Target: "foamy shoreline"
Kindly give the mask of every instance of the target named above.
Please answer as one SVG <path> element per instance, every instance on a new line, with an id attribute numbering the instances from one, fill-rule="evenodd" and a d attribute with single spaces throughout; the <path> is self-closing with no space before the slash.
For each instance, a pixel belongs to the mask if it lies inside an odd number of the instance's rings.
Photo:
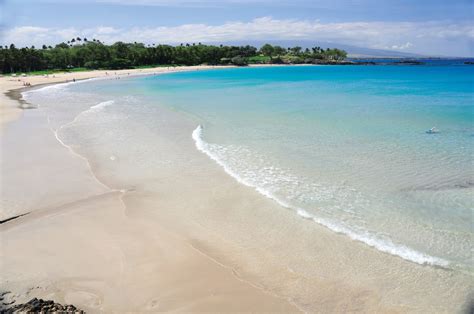
<path id="1" fill-rule="evenodd" d="M 195 150 L 191 135 L 196 126 L 177 115 L 163 110 L 171 125 L 163 127 L 161 137 L 168 140 L 172 133 L 168 129 L 177 125 L 183 137 L 176 145 L 194 162 L 190 165 L 178 164 L 161 170 L 156 176 L 165 182 L 154 195 L 139 189 L 125 193 L 104 189 L 91 180 L 86 163 L 68 152 L 35 113 L 41 110 L 25 111 L 24 118 L 11 123 L 4 148 L 8 148 L 3 166 L 12 168 L 3 183 L 11 183 L 11 175 L 23 182 L 28 193 L 34 193 L 23 180 L 30 179 L 29 172 L 22 179 L 15 169 L 38 169 L 32 189 L 42 184 L 49 199 L 65 185 L 72 185 L 71 193 L 56 202 L 49 200 L 39 209 L 28 215 L 0 226 L 0 235 L 5 239 L 0 258 L 5 270 L 5 285 L 20 302 L 38 296 L 76 305 L 88 311 L 284 311 L 342 311 L 413 312 L 449 310 L 436 302 L 442 296 L 461 306 L 462 298 L 452 296 L 441 284 L 452 276 L 444 270 L 416 265 L 382 253 L 318 227 L 313 223 L 300 219 L 249 188 L 238 183 L 204 155 Z M 23 144 L 14 142 L 17 134 L 28 135 L 29 129 L 37 130 L 37 136 L 45 141 L 27 143 L 21 153 L 28 152 L 33 158 L 17 164 L 10 149 Z M 435 283 L 435 297 L 420 305 L 412 295 L 422 292 L 427 283 Z M 91 169 L 101 179 L 108 178 L 93 159 Z M 54 184 L 44 179 L 55 172 L 64 180 Z M 412 272 L 408 278 L 401 278 L 399 270 Z M 35 156 L 35 151 L 48 149 L 44 156 Z M 146 73 L 140 71 L 131 75 L 157 73 L 152 69 Z M 179 160 L 177 155 L 169 154 L 169 160 Z M 64 165 L 58 173 L 58 165 Z"/>

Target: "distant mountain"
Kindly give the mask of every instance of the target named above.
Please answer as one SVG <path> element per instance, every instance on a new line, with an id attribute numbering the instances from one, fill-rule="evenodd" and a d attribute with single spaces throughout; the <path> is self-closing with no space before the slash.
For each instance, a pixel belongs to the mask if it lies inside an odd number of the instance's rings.
<path id="1" fill-rule="evenodd" d="M 240 41 L 222 42 L 222 44 L 229 45 L 251 45 L 256 47 L 260 47 L 266 43 L 274 45 L 279 45 L 283 47 L 289 47 L 300 46 L 304 48 L 310 48 L 316 46 L 323 48 L 335 48 L 342 49 L 348 52 L 348 57 L 355 58 L 417 58 L 428 57 L 425 55 L 417 54 L 398 51 L 366 48 L 343 44 L 326 42 L 322 42 L 306 40 L 270 40 L 266 41 L 254 40 L 248 41 Z"/>
<path id="2" fill-rule="evenodd" d="M 321 43 L 320 47 L 329 48 L 335 48 L 342 49 L 348 52 L 349 57 L 356 58 L 365 58 L 369 57 L 382 58 L 418 58 L 427 57 L 427 56 L 419 54 L 398 51 L 366 48 L 348 45 L 335 43 Z"/>

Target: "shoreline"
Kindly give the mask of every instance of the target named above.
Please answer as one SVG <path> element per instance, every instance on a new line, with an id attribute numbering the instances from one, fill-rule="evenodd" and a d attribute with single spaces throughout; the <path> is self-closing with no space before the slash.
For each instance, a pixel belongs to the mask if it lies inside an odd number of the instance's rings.
<path id="1" fill-rule="evenodd" d="M 400 302 L 382 299 L 383 294 L 377 291 L 385 281 L 363 280 L 354 272 L 367 262 L 364 253 L 370 257 L 373 269 L 368 273 L 365 269 L 360 276 L 376 273 L 380 276 L 388 269 L 408 268 L 416 270 L 415 276 L 423 274 L 429 278 L 447 279 L 445 270 L 429 269 L 419 265 L 411 266 L 402 261 L 365 247 L 297 217 L 290 211 L 275 212 L 276 205 L 251 189 L 240 185 L 204 155 L 199 155 L 192 142 L 191 131 L 196 127 L 183 119 L 181 115 L 162 112 L 178 125 L 184 137 L 179 143 L 184 153 L 197 161 L 189 167 L 163 169 L 156 176 L 172 181 L 177 186 L 174 190 L 167 186 L 160 187 L 160 199 L 138 188 L 120 196 L 116 191 L 100 191 L 96 188 L 86 197 L 56 205 L 47 205 L 41 210 L 2 225 L 0 229 L 13 244 L 9 244 L 6 252 L 14 252 L 16 246 L 27 248 L 34 237 L 47 237 L 54 248 L 75 255 L 69 247 L 71 243 L 89 245 L 92 238 L 96 242 L 88 252 L 89 257 L 96 255 L 104 264 L 79 258 L 79 262 L 101 266 L 99 271 L 89 274 L 82 266 L 60 254 L 61 260 L 71 262 L 66 274 L 52 268 L 58 263 L 50 256 L 40 254 L 38 264 L 27 277 L 13 284 L 20 291 L 29 289 L 27 281 L 35 278 L 34 273 L 48 268 L 47 280 L 38 278 L 42 288 L 32 290 L 54 295 L 55 300 L 74 304 L 89 311 L 102 310 L 119 310 L 118 306 L 127 306 L 117 298 L 107 299 L 106 295 L 119 288 L 128 290 L 127 285 L 135 285 L 139 282 L 156 285 L 153 289 L 140 289 L 140 293 L 128 291 L 139 300 L 146 296 L 147 302 L 125 308 L 129 310 L 165 309 L 171 304 L 160 300 L 158 308 L 153 307 L 153 297 L 148 290 L 155 291 L 163 283 L 153 281 L 146 276 L 159 276 L 168 272 L 187 272 L 186 279 L 192 278 L 193 282 L 200 282 L 205 279 L 189 270 L 193 268 L 187 262 L 176 268 L 166 263 L 150 272 L 149 267 L 141 264 L 145 261 L 159 263 L 161 258 L 183 254 L 197 265 L 214 274 L 208 284 L 214 287 L 221 279 L 230 284 L 223 288 L 232 290 L 239 286 L 241 292 L 231 297 L 246 301 L 239 305 L 220 294 L 220 310 L 257 310 L 261 298 L 267 298 L 269 307 L 261 310 L 297 311 L 290 303 L 304 304 L 303 311 L 315 310 L 319 302 L 326 302 L 329 309 L 375 310 L 386 312 L 418 312 L 411 305 L 401 306 Z M 291 269 L 286 269 L 279 263 L 276 252 L 261 250 L 267 240 L 273 243 L 270 247 L 285 247 L 295 239 L 283 240 L 276 230 L 271 230 L 271 226 L 260 226 L 262 233 L 251 231 L 257 244 L 248 252 L 246 238 L 239 229 L 250 222 L 256 228 L 259 222 L 271 220 L 274 226 L 282 217 L 290 222 L 302 239 L 322 239 L 313 243 L 302 243 L 322 255 L 313 257 L 300 256 L 304 260 L 292 259 Z M 183 291 L 182 284 L 169 275 L 165 281 L 173 282 L 166 287 L 179 290 L 181 305 L 196 299 L 189 291 Z M 18 271 L 29 266 L 27 253 L 6 261 Z M 90 170 L 98 177 L 109 176 L 95 160 Z M 200 221 L 193 207 L 203 210 L 204 217 L 212 217 L 216 224 Z M 99 288 L 90 278 L 100 278 L 115 288 Z M 152 208 L 179 208 L 183 214 L 170 211 L 155 213 Z M 297 283 L 302 287 L 312 287 L 308 296 L 291 286 Z M 66 163 L 72 157 L 61 146 L 54 154 L 62 154 Z M 84 240 L 69 237 L 83 230 L 90 232 Z M 65 183 L 78 173 L 67 166 L 68 172 L 64 175 Z M 326 265 L 328 258 L 343 268 L 332 269 Z M 38 240 L 34 240 L 40 252 L 49 246 Z M 231 235 L 239 235 L 237 243 L 229 242 L 233 237 L 223 238 L 227 232 Z M 162 139 L 170 139 L 170 133 L 167 128 L 163 128 Z M 334 243 L 339 240 L 336 252 L 323 243 Z M 400 283 L 400 279 L 392 275 L 387 278 L 388 282 Z M 225 210 L 227 217 L 214 210 L 229 207 L 234 211 Z M 127 264 L 139 265 L 140 271 L 128 269 Z M 143 242 L 148 243 L 136 252 L 134 246 Z M 218 226 L 228 220 L 235 222 L 227 227 Z M 112 279 L 115 273 L 120 273 L 120 283 Z M 39 119 L 26 114 L 25 118 L 30 122 Z M 239 210 L 258 220 L 251 222 Z M 314 272 L 308 279 L 301 275 L 307 271 Z M 113 243 L 114 249 L 104 247 L 101 243 Z M 200 309 L 215 309 L 210 302 Z M 195 178 L 198 165 L 202 167 L 199 178 Z M 267 234 L 274 235 L 262 241 L 257 239 Z M 114 258 L 108 258 L 99 250 L 105 250 Z M 316 264 L 322 271 L 307 269 Z M 182 195 L 189 195 L 190 201 L 181 200 Z M 343 249 L 357 254 L 348 257 Z M 195 226 L 196 222 L 206 224 L 206 228 Z M 66 241 L 54 240 L 64 234 Z M 71 283 L 70 276 L 82 278 Z M 417 282 L 413 289 L 420 289 L 423 285 Z M 94 184 L 84 180 L 79 186 Z M 105 261 L 109 262 L 112 269 L 104 267 Z M 49 229 L 62 223 L 65 227 Z M 158 236 L 148 232 L 158 229 Z M 177 307 L 184 311 L 196 308 Z M 183 170 L 182 175 L 176 176 L 177 170 Z M 79 161 L 82 171 L 87 168 Z M 7 278 L 16 278 L 10 272 Z M 149 252 L 152 248 L 160 254 Z M 402 295 L 409 299 L 410 293 Z M 35 166 L 37 160 L 28 166 Z M 314 304 L 306 305 L 312 299 Z M 303 244 L 294 242 L 297 247 Z"/>
<path id="2" fill-rule="evenodd" d="M 426 265 L 434 267 L 439 267 L 450 271 L 449 262 L 436 256 L 432 256 L 405 246 L 384 241 L 372 235 L 365 235 L 352 230 L 347 227 L 330 222 L 313 215 L 301 208 L 295 207 L 280 199 L 271 193 L 254 184 L 250 183 L 228 168 L 225 162 L 205 147 L 209 144 L 204 141 L 201 136 L 202 130 L 202 126 L 200 125 L 193 131 L 192 136 L 196 144 L 197 149 L 209 156 L 209 158 L 213 160 L 222 167 L 225 172 L 239 183 L 254 189 L 263 196 L 275 202 L 283 208 L 293 211 L 297 215 L 304 219 L 311 221 L 335 233 L 342 234 L 353 240 L 364 244 L 377 250 L 419 265 Z"/>
<path id="3" fill-rule="evenodd" d="M 11 123 L 19 120 L 26 110 L 39 108 L 23 99 L 23 93 L 39 89 L 50 86 L 77 82 L 78 83 L 94 79 L 105 80 L 111 80 L 139 76 L 156 75 L 179 72 L 219 69 L 238 68 L 238 66 L 228 65 L 215 65 L 211 66 L 205 65 L 193 66 L 161 67 L 141 69 L 126 69 L 113 71 L 105 70 L 95 70 L 79 72 L 63 72 L 52 75 L 35 75 L 23 77 L 0 76 L 0 137 L 4 134 L 6 127 Z M 1 220 L 6 222 L 23 216 L 31 213 L 28 211 L 10 217 L 0 216 Z M 259 64 L 257 65 L 250 65 L 247 67 L 263 67 L 288 66 L 290 65 L 270 64 Z M 89 166 L 91 173 L 96 180 L 102 184 L 93 173 L 92 168 Z M 57 138 L 58 142 L 68 149 L 72 149 L 65 145 Z M 77 155 L 87 161 L 86 157 Z M 29 86 L 24 85 L 29 82 Z"/>
<path id="4" fill-rule="evenodd" d="M 0 135 L 8 123 L 19 118 L 23 109 L 33 109 L 35 107 L 26 106 L 22 109 L 22 106 L 28 104 L 22 98 L 22 92 L 38 89 L 50 85 L 70 83 L 74 80 L 78 82 L 93 79 L 111 79 L 131 76 L 161 74 L 186 71 L 192 71 L 233 68 L 237 68 L 237 66 L 227 65 L 201 65 L 197 66 L 189 66 L 161 67 L 138 69 L 104 70 L 95 70 L 76 72 L 61 72 L 50 75 L 34 75 L 22 77 L 0 76 Z M 250 67 L 301 66 L 305 65 L 266 64 L 256 64 L 247 66 Z M 24 86 L 23 83 L 30 83 L 32 86 Z"/>
<path id="5" fill-rule="evenodd" d="M 209 287 L 214 290 L 215 300 L 204 301 L 207 297 L 203 299 L 202 293 L 197 292 L 186 285 L 182 287 L 178 284 L 172 284 L 175 294 L 183 300 L 174 306 L 174 301 L 167 305 L 159 305 L 159 310 L 175 310 L 182 307 L 199 311 L 203 310 L 222 309 L 240 311 L 252 311 L 258 308 L 260 311 L 301 312 L 295 305 L 268 291 L 252 284 L 239 276 L 230 268 L 209 256 L 205 252 L 190 244 L 187 240 L 176 238 L 177 234 L 162 230 L 157 233 L 161 236 L 157 244 L 170 243 L 166 255 L 182 255 L 187 257 L 185 263 L 195 266 L 182 266 L 182 258 L 174 259 L 173 263 L 157 267 L 165 267 L 166 271 L 160 270 L 155 273 L 160 274 L 169 274 L 170 279 L 164 281 L 165 286 L 170 284 L 166 281 L 182 280 L 182 276 L 173 276 L 174 273 L 187 273 L 196 267 L 202 270 L 204 274 L 188 274 L 190 281 L 198 283 L 206 279 L 202 276 L 213 278 Z M 42 225 L 59 215 L 66 216 L 62 223 L 77 225 L 77 220 L 81 220 L 82 216 L 90 214 L 92 208 L 104 208 L 93 215 L 99 215 L 100 219 L 91 219 L 100 221 L 113 220 L 119 225 L 123 225 L 122 221 L 126 218 L 126 205 L 123 200 L 126 192 L 109 187 L 98 178 L 88 160 L 80 154 L 73 152 L 77 157 L 71 157 L 77 159 L 82 159 L 88 165 L 78 170 L 83 172 L 85 168 L 90 168 L 90 175 L 96 178 L 97 182 L 108 189 L 94 192 L 89 192 L 90 196 L 83 196 L 80 191 L 75 191 L 71 201 L 47 204 L 13 217 L 7 217 L 0 227 L 1 239 L 10 238 L 4 234 L 15 233 L 19 229 L 37 226 L 31 233 L 35 234 L 38 230 L 42 230 L 38 236 L 42 238 L 48 237 L 48 232 L 43 229 Z M 75 293 L 73 289 L 65 289 L 66 294 L 50 295 L 56 289 L 50 279 L 40 280 L 41 284 L 37 286 L 39 282 L 34 279 L 32 284 L 21 281 L 4 280 L 4 286 L 2 292 L 2 304 L 10 304 L 14 305 L 25 302 L 34 297 L 41 297 L 47 299 L 59 300 L 77 305 L 89 311 L 94 312 L 98 310 L 117 311 L 119 305 L 126 307 L 121 300 L 114 298 L 112 307 L 101 307 L 105 296 L 99 291 L 93 294 Z M 42 79 L 38 77 L 33 87 L 21 87 L 9 90 L 1 96 L 10 99 L 9 106 L 17 105 L 16 116 L 12 115 L 12 119 L 2 121 L 2 129 L 22 122 L 29 117 L 21 118 L 24 111 L 18 107 L 28 103 L 21 99 L 23 92 L 51 85 L 66 83 L 73 74 L 67 74 L 67 79 L 55 77 L 55 82 L 36 83 Z M 0 261 L 2 261 L 2 269 L 8 269 L 9 278 L 24 278 L 20 273 L 15 273 L 16 269 L 23 270 L 26 269 L 15 262 L 15 271 L 4 264 L 9 264 L 8 253 L 9 249 L 7 244 L 2 243 Z M 56 149 L 50 149 L 49 154 L 60 155 L 63 163 L 69 163 L 70 155 L 64 148 L 74 152 L 57 138 L 51 144 L 43 143 L 48 146 L 55 145 Z M 146 304 L 129 308 L 129 311 L 140 309 L 149 311 L 158 309 L 158 302 L 152 300 Z M 215 68 L 216 67 L 204 67 L 190 68 L 169 70 L 159 68 L 160 73 L 164 73 Z M 100 78 L 104 79 L 108 78 L 102 73 L 92 72 L 83 74 L 82 79 Z M 145 72 L 141 71 L 132 74 L 127 72 L 120 74 L 125 76 L 156 74 L 155 68 Z M 68 242 L 61 241 L 54 246 L 63 250 L 70 250 Z M 79 174 L 75 168 L 64 175 L 67 183 L 67 178 Z M 99 278 L 108 271 L 102 265 L 96 276 Z M 91 185 L 91 180 L 86 180 L 82 177 L 80 185 Z M 10 109 L 3 102 L 0 113 Z M 15 240 L 17 248 L 21 242 L 22 236 L 18 236 Z M 29 167 L 35 167 L 42 162 L 35 160 Z M 123 213 L 118 215 L 114 212 L 116 208 L 122 208 Z M 53 253 L 52 256 L 43 256 L 37 260 L 55 258 Z M 42 126 L 46 135 L 52 131 Z M 55 236 L 51 236 L 49 243 L 54 242 Z M 26 108 L 37 108 L 32 103 Z M 157 246 L 156 250 L 162 255 L 161 248 Z M 143 294 L 153 292 L 157 289 L 151 289 Z M 154 225 L 150 228 L 157 229 L 159 225 Z M 21 259 L 20 265 L 25 263 L 25 259 Z M 101 227 L 92 229 L 100 232 Z M 5 137 L 5 133 L 0 133 L 1 137 Z M 5 178 L 5 174 L 2 174 L 2 182 Z M 29 242 L 37 237 L 29 238 Z M 79 273 L 85 269 L 80 270 L 74 271 Z M 135 296 L 140 301 L 141 296 Z M 50 139 L 54 137 L 51 132 Z M 54 168 L 53 164 L 48 168 Z M 104 211 L 110 212 L 104 215 Z M 46 169 L 45 173 L 51 172 Z M 26 247 L 30 246 L 25 242 Z M 57 144 L 62 144 L 59 148 Z M 1 163 L 6 163 L 4 159 Z M 32 273 L 33 277 L 38 277 Z M 53 189 L 58 187 L 52 186 Z M 79 160 L 79 164 L 83 161 Z"/>
<path id="6" fill-rule="evenodd" d="M 115 71 L 105 70 L 95 70 L 79 72 L 62 72 L 50 75 L 34 75 L 22 77 L 0 76 L 0 117 L 0 131 L 3 131 L 8 123 L 19 118 L 23 109 L 31 109 L 29 108 L 22 108 L 22 105 L 26 104 L 21 94 L 26 91 L 32 90 L 50 85 L 67 83 L 74 80 L 79 81 L 95 78 L 107 78 L 124 76 L 141 74 L 153 74 L 154 72 L 165 73 L 177 71 L 173 69 L 191 68 L 191 67 L 176 67 L 171 70 L 165 67 L 156 67 L 158 68 L 119 70 Z M 192 67 L 193 68 L 200 69 L 209 69 L 203 66 Z M 32 86 L 23 86 L 27 81 Z M 107 75 L 110 72 L 119 74 Z"/>

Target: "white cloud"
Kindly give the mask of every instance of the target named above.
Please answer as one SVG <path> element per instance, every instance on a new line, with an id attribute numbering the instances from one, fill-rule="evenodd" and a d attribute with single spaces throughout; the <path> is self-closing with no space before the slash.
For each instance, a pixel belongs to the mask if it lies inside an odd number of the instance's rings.
<path id="1" fill-rule="evenodd" d="M 293 40 L 297 39 L 343 43 L 372 48 L 378 48 L 413 51 L 415 47 L 419 49 L 431 49 L 438 46 L 443 49 L 452 49 L 452 55 L 461 55 L 454 50 L 458 47 L 451 44 L 456 41 L 466 51 L 472 48 L 474 40 L 474 23 L 426 22 L 358 22 L 336 23 L 323 23 L 318 20 L 276 19 L 269 17 L 260 17 L 247 22 L 237 21 L 229 22 L 219 25 L 197 24 L 187 24 L 176 26 L 138 27 L 126 29 L 103 26 L 84 29 L 69 28 L 65 29 L 28 26 L 17 27 L 5 30 L 1 40 L 2 44 L 14 43 L 18 46 L 30 45 L 55 44 L 78 36 L 99 39 L 108 43 L 119 41 L 154 43 L 211 42 L 239 41 L 254 40 Z"/>
<path id="2" fill-rule="evenodd" d="M 386 49 L 403 50 L 407 49 L 413 46 L 413 44 L 409 42 L 404 43 L 406 44 L 395 45 L 389 46 L 384 48 Z"/>
<path id="3" fill-rule="evenodd" d="M 61 4 L 80 3 L 120 5 L 131 6 L 146 6 L 167 7 L 202 8 L 223 7 L 227 7 L 230 5 L 273 5 L 285 6 L 289 5 L 302 4 L 308 5 L 307 0 L 35 0 L 35 2 L 44 3 L 57 3 Z M 316 4 L 320 7 L 323 6 L 327 6 L 327 2 L 322 0 L 311 0 L 309 6 Z M 345 0 L 336 0 L 340 2 Z"/>
<path id="4" fill-rule="evenodd" d="M 302 2 L 301 0 L 294 0 L 290 1 L 286 0 L 93 0 L 93 2 L 102 3 L 122 5 L 131 5 L 135 6 L 139 5 L 146 6 L 152 6 L 175 7 L 219 7 L 231 5 L 235 4 L 238 5 L 263 4 L 282 4 Z"/>

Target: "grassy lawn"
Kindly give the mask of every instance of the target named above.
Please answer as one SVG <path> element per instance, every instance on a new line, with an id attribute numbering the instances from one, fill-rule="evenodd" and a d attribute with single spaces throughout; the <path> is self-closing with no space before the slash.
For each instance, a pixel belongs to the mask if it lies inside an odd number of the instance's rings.
<path id="1" fill-rule="evenodd" d="M 136 66 L 132 68 L 135 69 L 143 69 L 150 68 L 167 67 L 175 67 L 180 65 L 173 64 L 169 65 L 170 64 L 157 64 L 155 65 L 150 65 Z"/>
<path id="2" fill-rule="evenodd" d="M 21 76 L 23 73 L 29 76 L 34 75 L 51 75 L 59 73 L 69 73 L 74 72 L 91 71 L 95 69 L 91 69 L 82 67 L 78 67 L 76 68 L 72 68 L 65 70 L 66 69 L 44 70 L 39 71 L 23 72 L 19 72 L 6 74 L 4 75 L 11 76 L 15 74 L 18 76 Z M 137 66 L 129 68 L 127 69 L 143 69 L 161 67 L 170 67 L 179 66 L 177 65 L 165 65 L 161 64 L 159 65 L 149 65 Z M 104 70 L 113 71 L 115 70 L 107 69 L 96 69 L 99 70 Z"/>
<path id="3" fill-rule="evenodd" d="M 75 72 L 89 71 L 91 69 L 80 67 L 76 68 L 73 68 L 65 70 L 43 70 L 39 71 L 23 72 L 19 72 L 7 74 L 5 75 L 11 76 L 14 74 L 18 75 L 16 76 L 21 76 L 23 73 L 30 76 L 33 75 L 50 75 L 58 73 L 62 73 Z"/>
<path id="4" fill-rule="evenodd" d="M 249 57 L 248 60 L 249 63 L 265 63 L 270 61 L 271 59 L 271 57 L 267 56 L 259 55 L 257 56 Z"/>

